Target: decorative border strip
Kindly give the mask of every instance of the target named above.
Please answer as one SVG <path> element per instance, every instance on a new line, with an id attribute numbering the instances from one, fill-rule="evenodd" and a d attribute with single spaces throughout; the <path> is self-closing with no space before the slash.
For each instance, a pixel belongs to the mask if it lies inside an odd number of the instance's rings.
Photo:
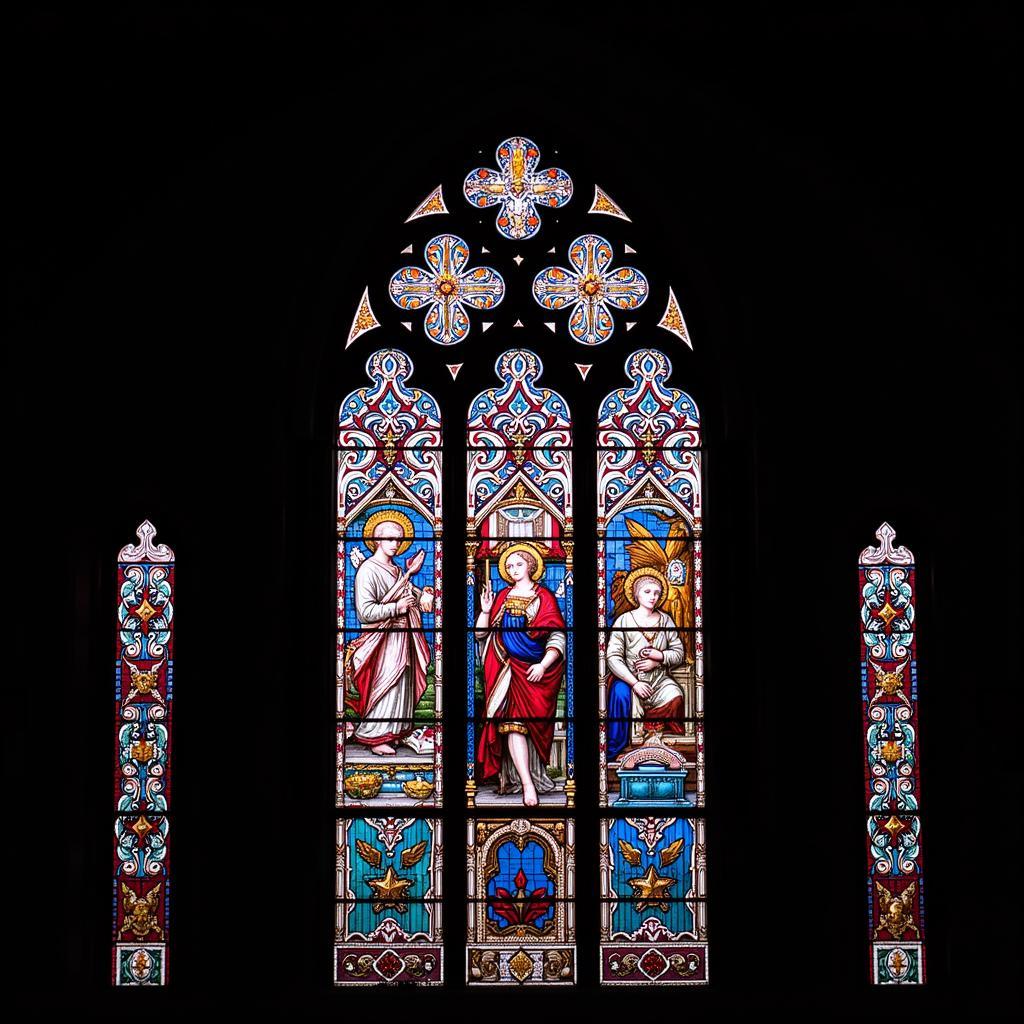
<path id="1" fill-rule="evenodd" d="M 867 894 L 869 915 L 870 975 L 873 984 L 922 984 L 925 980 L 924 892 L 921 854 L 920 783 L 916 639 L 915 568 L 913 554 L 906 547 L 894 545 L 895 530 L 885 522 L 876 531 L 879 547 L 867 547 L 860 553 L 859 580 L 861 600 L 861 688 L 865 736 L 865 786 L 868 856 Z"/>
<path id="2" fill-rule="evenodd" d="M 116 986 L 167 985 L 170 903 L 169 848 L 174 647 L 174 553 L 165 545 L 153 543 L 156 529 L 146 520 L 137 529 L 139 544 L 121 548 L 117 570 L 115 696 L 115 821 L 114 830 L 112 983 Z"/>

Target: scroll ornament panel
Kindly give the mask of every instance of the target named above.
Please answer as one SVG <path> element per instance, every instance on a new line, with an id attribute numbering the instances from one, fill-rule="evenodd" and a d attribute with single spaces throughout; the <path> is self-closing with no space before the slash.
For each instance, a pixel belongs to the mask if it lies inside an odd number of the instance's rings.
<path id="1" fill-rule="evenodd" d="M 395 983 L 440 984 L 443 980 L 443 920 L 442 889 L 443 859 L 442 825 L 439 819 L 406 817 L 365 817 L 338 821 L 337 849 L 337 911 L 335 949 L 335 984 L 344 986 Z"/>
<path id="2" fill-rule="evenodd" d="M 706 849 L 703 819 L 642 816 L 602 820 L 600 855 L 601 899 L 601 983 L 606 984 L 700 984 L 708 982 L 708 958 L 706 900 Z"/>
<path id="3" fill-rule="evenodd" d="M 918 720 L 918 667 L 916 651 L 916 577 L 914 557 L 908 548 L 894 544 L 895 530 L 884 522 L 875 533 L 880 545 L 867 547 L 860 555 L 861 688 L 865 735 L 865 794 L 867 806 L 868 877 L 867 882 L 871 981 L 876 984 L 924 984 L 925 978 L 924 892 L 921 847 L 919 737 Z"/>
<path id="4" fill-rule="evenodd" d="M 137 529 L 138 544 L 129 544 L 120 550 L 117 569 L 117 659 L 115 665 L 115 787 L 116 814 L 114 827 L 113 890 L 114 917 L 112 981 L 115 986 L 162 986 L 168 982 L 168 948 L 170 921 L 171 730 L 174 693 L 174 554 L 168 546 L 155 543 L 156 530 L 147 519 Z"/>

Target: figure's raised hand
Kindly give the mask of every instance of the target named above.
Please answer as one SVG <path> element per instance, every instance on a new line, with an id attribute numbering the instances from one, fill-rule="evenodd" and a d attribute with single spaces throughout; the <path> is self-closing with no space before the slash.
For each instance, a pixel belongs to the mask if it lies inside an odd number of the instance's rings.
<path id="1" fill-rule="evenodd" d="M 409 575 L 414 575 L 419 572 L 425 560 L 426 554 L 424 549 L 420 549 L 406 561 L 405 568 Z"/>
<path id="2" fill-rule="evenodd" d="M 489 614 L 493 606 L 495 597 L 494 592 L 489 581 L 485 583 L 480 596 L 480 603 L 482 612 Z"/>

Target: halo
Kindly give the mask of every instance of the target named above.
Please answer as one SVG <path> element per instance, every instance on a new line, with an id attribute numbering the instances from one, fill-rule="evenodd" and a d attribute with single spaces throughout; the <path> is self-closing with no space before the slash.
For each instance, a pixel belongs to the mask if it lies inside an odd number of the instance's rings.
<path id="1" fill-rule="evenodd" d="M 400 511 L 392 509 L 382 509 L 371 514 L 367 519 L 363 529 L 363 541 L 372 553 L 376 551 L 377 539 L 373 537 L 374 530 L 381 522 L 393 522 L 400 526 L 403 532 L 403 537 L 395 554 L 400 555 L 410 547 L 414 530 L 413 524 L 409 517 Z"/>
<path id="2" fill-rule="evenodd" d="M 634 588 L 637 581 L 644 577 L 650 577 L 657 580 L 661 587 L 661 595 L 655 607 L 660 608 L 667 596 L 669 585 L 665 576 L 662 572 L 652 567 L 643 567 L 632 570 L 625 578 L 624 591 L 627 601 L 632 608 L 640 607 L 634 596 Z"/>
<path id="3" fill-rule="evenodd" d="M 507 572 L 506 565 L 508 557 L 514 553 L 521 552 L 526 553 L 536 560 L 536 570 L 530 575 L 533 581 L 539 580 L 544 572 L 544 560 L 542 554 L 535 545 L 527 543 L 517 543 L 511 545 L 504 550 L 499 557 L 498 568 L 500 576 L 509 583 L 514 582 Z"/>

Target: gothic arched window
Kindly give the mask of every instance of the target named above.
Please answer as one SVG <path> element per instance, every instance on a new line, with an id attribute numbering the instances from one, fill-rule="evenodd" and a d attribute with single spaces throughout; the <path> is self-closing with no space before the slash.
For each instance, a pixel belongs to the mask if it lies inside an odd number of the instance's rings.
<path id="1" fill-rule="evenodd" d="M 531 139 L 516 136 L 431 191 L 407 218 L 403 245 L 365 284 L 346 340 L 353 379 L 338 393 L 337 924 L 333 978 L 338 985 L 404 982 L 481 986 L 571 985 L 588 976 L 609 984 L 698 984 L 708 981 L 705 885 L 700 421 L 694 400 L 671 380 L 672 358 L 692 345 L 669 283 L 641 263 L 629 217 L 600 186 L 584 200 L 577 175 L 554 165 Z"/>

